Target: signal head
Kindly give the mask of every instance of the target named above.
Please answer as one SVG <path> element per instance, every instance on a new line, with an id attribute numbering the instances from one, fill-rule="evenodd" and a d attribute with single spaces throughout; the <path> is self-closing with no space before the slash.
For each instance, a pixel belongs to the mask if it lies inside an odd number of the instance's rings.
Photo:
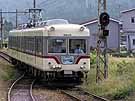
<path id="1" fill-rule="evenodd" d="M 101 26 L 105 26 L 104 27 L 108 25 L 110 20 L 110 17 L 108 13 L 104 12 L 102 14 L 101 12 L 100 18 L 100 22 Z"/>

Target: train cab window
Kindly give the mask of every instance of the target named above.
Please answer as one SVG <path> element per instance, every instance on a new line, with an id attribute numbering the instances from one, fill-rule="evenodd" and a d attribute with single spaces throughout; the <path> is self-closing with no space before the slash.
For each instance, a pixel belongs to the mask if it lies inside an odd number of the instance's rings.
<path id="1" fill-rule="evenodd" d="M 85 54 L 86 52 L 86 40 L 84 39 L 70 39 L 69 42 L 69 53 L 76 54 Z"/>
<path id="2" fill-rule="evenodd" d="M 48 53 L 66 53 L 66 40 L 64 39 L 49 39 L 48 42 Z"/>

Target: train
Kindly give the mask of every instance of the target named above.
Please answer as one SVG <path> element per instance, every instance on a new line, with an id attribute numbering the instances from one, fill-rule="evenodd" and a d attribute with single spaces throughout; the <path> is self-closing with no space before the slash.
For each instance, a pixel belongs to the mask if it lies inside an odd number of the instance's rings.
<path id="1" fill-rule="evenodd" d="M 24 24 L 20 25 L 17 29 L 10 31 L 8 42 L 8 47 L 7 52 L 8 54 L 11 58 L 12 64 L 16 65 L 20 65 L 18 67 L 19 69 L 27 71 L 27 73 L 31 74 L 36 77 L 42 77 L 46 79 L 47 80 L 67 80 L 71 82 L 74 81 L 82 81 L 82 79 L 86 77 L 86 76 L 90 70 L 90 56 L 89 41 L 90 33 L 89 29 L 82 25 L 68 23 L 68 21 L 63 19 L 51 19 L 53 20 L 49 20 L 35 23 L 34 27 L 29 25 L 30 24 Z"/>

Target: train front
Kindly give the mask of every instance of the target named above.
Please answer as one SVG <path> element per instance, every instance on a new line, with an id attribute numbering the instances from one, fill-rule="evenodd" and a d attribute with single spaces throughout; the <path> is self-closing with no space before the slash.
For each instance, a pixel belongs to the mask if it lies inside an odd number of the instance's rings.
<path id="1" fill-rule="evenodd" d="M 66 24 L 64 25 L 54 25 L 48 26 L 47 30 L 48 30 L 47 49 L 47 53 L 48 57 L 47 62 L 44 63 L 44 64 L 48 70 L 52 72 L 56 79 L 61 80 L 67 80 L 71 82 L 71 80 L 75 81 L 79 81 L 86 76 L 90 69 L 90 57 L 89 52 L 90 54 L 89 44 L 89 40 L 90 34 L 89 29 L 81 25 L 70 24 Z"/>

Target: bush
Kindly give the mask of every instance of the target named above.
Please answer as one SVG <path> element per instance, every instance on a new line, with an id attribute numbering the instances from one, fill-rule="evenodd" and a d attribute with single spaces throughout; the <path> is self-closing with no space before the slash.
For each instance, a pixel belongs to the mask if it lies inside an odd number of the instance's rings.
<path id="1" fill-rule="evenodd" d="M 88 77 L 88 85 L 84 85 L 83 87 L 89 91 L 96 94 L 100 96 L 107 96 L 112 99 L 109 100 L 115 99 L 119 99 L 126 98 L 131 92 L 135 91 L 135 62 L 133 61 L 129 62 L 131 61 L 121 61 L 117 59 L 115 59 L 119 61 L 113 61 L 114 59 L 114 57 L 110 63 L 109 61 L 109 78 L 99 83 L 101 84 L 96 84 L 96 68 L 91 68 L 91 70 Z M 93 61 L 95 60 L 93 57 L 92 63 L 96 63 Z M 109 58 L 111 58 L 110 56 Z M 94 58 L 94 55 L 93 56 Z"/>
<path id="2" fill-rule="evenodd" d="M 91 50 L 90 56 L 91 60 L 90 61 L 91 65 L 96 64 L 96 51 L 94 49 L 92 52 Z"/>

